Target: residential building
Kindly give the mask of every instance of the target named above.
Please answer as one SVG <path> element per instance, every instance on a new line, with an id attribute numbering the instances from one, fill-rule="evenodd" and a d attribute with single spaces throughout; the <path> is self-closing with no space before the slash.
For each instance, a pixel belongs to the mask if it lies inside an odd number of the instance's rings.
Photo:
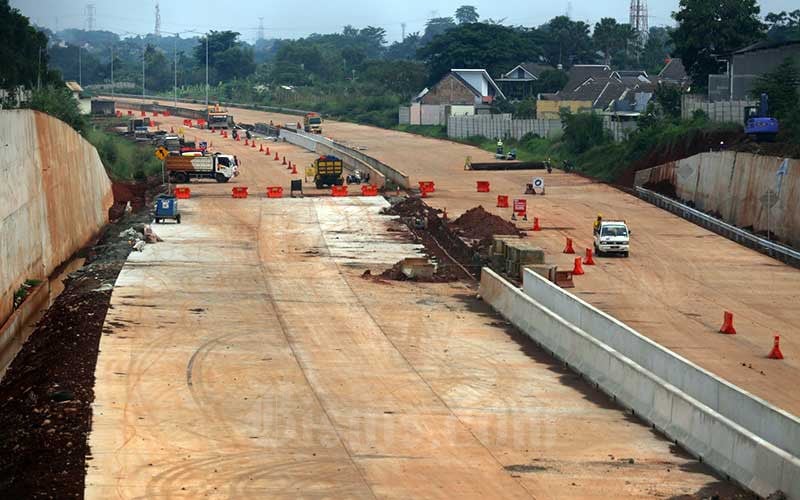
<path id="1" fill-rule="evenodd" d="M 489 111 L 489 107 L 497 99 L 505 99 L 503 92 L 484 69 L 453 69 L 429 89 L 425 89 L 414 98 L 408 111 L 408 123 L 415 125 L 442 125 L 446 124 L 448 116 L 478 114 Z M 399 114 L 403 123 L 406 112 L 402 108 Z"/>
<path id="2" fill-rule="evenodd" d="M 763 41 L 719 57 L 727 66 L 726 72 L 722 74 L 708 75 L 708 96 L 710 101 L 738 101 L 750 98 L 750 94 L 759 76 L 772 71 L 787 58 L 793 58 L 800 62 L 800 40 L 777 42 Z"/>
<path id="3" fill-rule="evenodd" d="M 535 63 L 521 63 L 511 70 L 503 74 L 500 78 L 496 79 L 497 84 L 509 100 L 520 100 L 536 97 L 536 83 L 539 79 L 541 74 L 545 71 L 555 69 L 549 66 Z"/>

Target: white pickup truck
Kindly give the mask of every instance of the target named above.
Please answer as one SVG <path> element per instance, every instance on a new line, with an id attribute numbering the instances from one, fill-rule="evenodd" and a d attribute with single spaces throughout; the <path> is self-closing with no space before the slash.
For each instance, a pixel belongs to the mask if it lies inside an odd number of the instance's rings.
<path id="1" fill-rule="evenodd" d="M 594 250 L 597 255 L 601 256 L 605 253 L 620 253 L 625 257 L 629 257 L 630 245 L 630 236 L 631 232 L 624 220 L 603 220 L 594 234 Z"/>

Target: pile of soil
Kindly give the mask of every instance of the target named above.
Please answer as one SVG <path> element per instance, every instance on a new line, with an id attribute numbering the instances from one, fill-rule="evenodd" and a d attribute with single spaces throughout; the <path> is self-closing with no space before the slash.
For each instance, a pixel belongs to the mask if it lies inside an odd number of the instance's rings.
<path id="1" fill-rule="evenodd" d="M 136 223 L 150 222 L 144 213 L 106 227 L 98 243 L 84 252 L 86 264 L 65 280 L 65 289 L 46 313 L 13 361 L 0 384 L 0 498 L 83 498 L 86 458 L 89 453 L 87 439 L 91 428 L 94 376 L 100 338 L 114 283 L 131 249 L 127 239 L 119 237 L 120 232 Z"/>
<path id="2" fill-rule="evenodd" d="M 149 207 L 155 193 L 163 188 L 160 175 L 155 175 L 141 181 L 112 181 L 112 188 L 114 203 L 109 210 L 109 220 L 114 221 L 119 220 L 125 213 L 127 207 L 129 204 L 132 212 L 139 212 Z"/>
<path id="3" fill-rule="evenodd" d="M 519 230 L 513 223 L 502 218 L 485 210 L 482 206 L 478 206 L 467 211 L 458 218 L 449 224 L 450 228 L 454 229 L 459 236 L 471 240 L 476 240 L 478 249 L 483 252 L 490 246 L 494 235 L 509 235 L 522 237 L 525 233 Z"/>

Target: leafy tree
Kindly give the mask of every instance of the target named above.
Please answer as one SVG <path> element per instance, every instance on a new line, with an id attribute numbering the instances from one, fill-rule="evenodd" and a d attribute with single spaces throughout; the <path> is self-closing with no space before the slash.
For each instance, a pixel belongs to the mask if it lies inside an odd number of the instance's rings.
<path id="1" fill-rule="evenodd" d="M 536 54 L 536 47 L 532 47 L 519 29 L 504 26 L 477 23 L 460 25 L 437 37 L 418 52 L 418 56 L 427 62 L 430 72 L 430 83 L 434 83 L 453 68 L 476 68 L 485 69 L 492 75 L 499 74 Z"/>
<path id="2" fill-rule="evenodd" d="M 627 53 L 629 48 L 635 40 L 637 36 L 636 31 L 628 24 L 621 24 L 612 18 L 602 18 L 595 26 L 592 37 L 595 47 L 601 50 L 604 55 L 604 64 L 612 64 L 612 55 L 617 55 L 621 52 Z"/>
<path id="3" fill-rule="evenodd" d="M 56 74 L 48 71 L 47 39 L 45 35 L 30 25 L 28 18 L 20 14 L 18 10 L 10 7 L 8 0 L 0 0 L 0 40 L 4 40 L 0 46 L 0 88 L 6 89 L 10 94 L 14 94 L 19 86 L 31 88 L 41 80 L 42 84 L 54 83 L 60 80 Z"/>
<path id="4" fill-rule="evenodd" d="M 168 60 L 163 52 L 148 44 L 145 51 L 145 84 L 147 89 L 156 90 L 160 91 L 173 88 L 174 79 L 173 62 L 172 58 Z"/>
<path id="5" fill-rule="evenodd" d="M 83 132 L 87 124 L 85 117 L 80 112 L 77 102 L 69 90 L 61 83 L 44 86 L 40 89 L 32 91 L 31 99 L 24 104 L 26 107 L 46 113 L 55 117 L 63 121 L 79 132 Z"/>
<path id="6" fill-rule="evenodd" d="M 679 86 L 671 85 L 667 85 L 661 84 L 656 89 L 653 98 L 655 102 L 665 117 L 672 119 L 679 119 L 681 115 L 681 102 L 682 92 Z"/>
<path id="7" fill-rule="evenodd" d="M 243 45 L 238 39 L 241 34 L 231 31 L 211 31 L 210 34 L 200 40 L 193 50 L 195 60 L 198 66 L 206 66 L 206 39 L 208 43 L 208 63 L 213 72 L 212 84 L 220 81 L 247 76 L 255 71 L 255 66 L 252 49 Z"/>
<path id="8" fill-rule="evenodd" d="M 566 72 L 561 70 L 552 69 L 543 71 L 539 76 L 539 78 L 536 83 L 536 93 L 553 93 L 562 89 L 566 84 L 568 80 L 568 76 Z"/>
<path id="9" fill-rule="evenodd" d="M 758 17 L 760 10 L 755 0 L 680 0 L 680 11 L 673 13 L 673 17 L 678 23 L 678 27 L 670 34 L 675 47 L 675 52 L 683 61 L 695 89 L 705 89 L 707 85 L 708 75 L 719 71 L 719 64 L 714 56 L 720 54 L 724 54 L 743 47 L 763 37 L 765 28 Z"/>
<path id="10" fill-rule="evenodd" d="M 362 80 L 373 82 L 381 82 L 383 87 L 395 93 L 406 95 L 412 95 L 418 93 L 424 86 L 428 76 L 426 67 L 423 63 L 414 61 L 372 61 L 365 64 L 361 71 L 361 76 Z"/>
<path id="11" fill-rule="evenodd" d="M 779 42 L 793 40 L 800 40 L 800 9 L 789 12 L 783 11 L 776 13 L 770 13 L 765 17 L 765 21 L 768 27 L 768 36 L 771 40 Z"/>
<path id="12" fill-rule="evenodd" d="M 785 119 L 800 108 L 800 67 L 795 59 L 787 58 L 772 71 L 759 76 L 751 92 L 751 97 L 758 99 L 763 92 L 769 96 L 769 106 L 771 114 L 780 119 Z"/>
<path id="13" fill-rule="evenodd" d="M 479 15 L 476 8 L 470 5 L 463 5 L 456 10 L 455 14 L 455 18 L 458 24 L 464 24 L 477 23 L 479 20 Z"/>
<path id="14" fill-rule="evenodd" d="M 536 100 L 529 98 L 523 100 L 516 104 L 513 114 L 514 118 L 523 119 L 532 119 L 536 117 Z"/>
<path id="15" fill-rule="evenodd" d="M 394 60 L 411 60 L 415 59 L 417 52 L 422 46 L 420 34 L 417 31 L 406 36 L 406 38 L 400 42 L 396 42 L 389 46 L 385 55 L 387 59 Z"/>
<path id="16" fill-rule="evenodd" d="M 566 16 L 557 16 L 541 27 L 540 31 L 546 35 L 542 48 L 546 59 L 554 66 L 561 64 L 565 68 L 575 64 L 593 62 L 594 58 L 588 24 L 580 21 L 573 21 Z"/>
<path id="17" fill-rule="evenodd" d="M 575 154 L 581 154 L 596 146 L 606 144 L 612 141 L 609 133 L 604 129 L 602 117 L 594 113 L 581 113 L 573 114 L 566 110 L 561 112 L 561 120 L 564 127 L 563 139 L 565 144 L 569 151 Z"/>
<path id="18" fill-rule="evenodd" d="M 436 36 L 443 34 L 457 26 L 452 17 L 439 17 L 430 19 L 427 22 L 421 41 L 423 45 L 430 43 Z"/>
<path id="19" fill-rule="evenodd" d="M 650 73 L 656 74 L 662 69 L 666 60 L 674 50 L 670 37 L 671 28 L 663 27 L 651 27 L 644 47 L 640 57 L 641 66 Z"/>

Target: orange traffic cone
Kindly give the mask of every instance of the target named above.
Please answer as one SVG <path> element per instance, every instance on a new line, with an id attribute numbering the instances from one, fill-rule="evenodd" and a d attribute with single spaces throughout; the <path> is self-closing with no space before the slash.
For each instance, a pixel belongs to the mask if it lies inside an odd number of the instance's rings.
<path id="1" fill-rule="evenodd" d="M 293 164 L 290 160 L 288 163 L 287 170 L 291 169 Z"/>
<path id="2" fill-rule="evenodd" d="M 568 254 L 575 254 L 575 251 L 573 247 L 573 242 L 572 238 L 567 237 L 566 240 L 566 245 L 564 250 L 563 253 Z"/>
<path id="3" fill-rule="evenodd" d="M 170 129 L 170 133 L 173 134 L 174 134 L 174 127 L 171 127 Z"/>
<path id="4" fill-rule="evenodd" d="M 291 173 L 293 174 L 297 174 L 298 172 L 296 166 L 296 164 L 292 166 L 292 170 Z"/>
<path id="5" fill-rule="evenodd" d="M 780 336 L 774 336 L 774 344 L 772 349 L 768 356 L 769 359 L 776 359 L 780 360 L 784 358 L 780 348 Z"/>
<path id="6" fill-rule="evenodd" d="M 539 222 L 539 218 L 538 217 L 534 217 L 534 220 L 533 231 L 541 231 L 541 227 Z"/>
<path id="7" fill-rule="evenodd" d="M 720 333 L 729 334 L 736 334 L 736 330 L 733 325 L 733 314 L 728 311 L 724 311 L 724 320 L 722 325 L 719 331 Z"/>
<path id="8" fill-rule="evenodd" d="M 593 250 L 590 248 L 586 248 L 585 258 L 584 259 L 583 264 L 586 265 L 595 265 L 595 263 L 593 259 Z"/>
<path id="9" fill-rule="evenodd" d="M 287 161 L 285 155 L 283 157 L 282 165 L 287 165 Z"/>
<path id="10" fill-rule="evenodd" d="M 275 152 L 274 161 L 280 161 L 280 159 L 277 151 Z"/>
<path id="11" fill-rule="evenodd" d="M 260 144 L 259 147 L 259 152 L 264 152 L 264 149 L 263 144 Z"/>
<path id="12" fill-rule="evenodd" d="M 249 140 L 247 139 L 245 139 L 245 143 L 244 144 L 245 146 L 249 146 Z"/>
<path id="13" fill-rule="evenodd" d="M 255 148 L 256 146 L 255 141 L 254 139 L 251 143 L 251 148 Z"/>
<path id="14" fill-rule="evenodd" d="M 267 147 L 265 151 L 266 155 L 269 156 L 270 154 L 270 150 L 268 146 Z"/>
<path id="15" fill-rule="evenodd" d="M 213 141 L 210 141 L 209 146 L 209 148 L 213 148 Z"/>
<path id="16" fill-rule="evenodd" d="M 582 265 L 581 258 L 577 256 L 574 260 L 574 267 L 572 273 L 574 275 L 581 275 L 585 274 Z"/>

